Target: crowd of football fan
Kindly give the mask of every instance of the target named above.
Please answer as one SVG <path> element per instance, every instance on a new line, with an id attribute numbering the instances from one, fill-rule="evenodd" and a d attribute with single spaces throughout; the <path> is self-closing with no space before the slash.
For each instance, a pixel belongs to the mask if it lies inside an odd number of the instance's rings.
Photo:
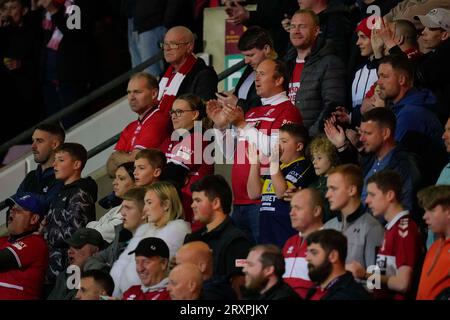
<path id="1" fill-rule="evenodd" d="M 0 299 L 103 300 L 359 300 L 363 299 L 418 300 L 448 300 L 450 296 L 450 91 L 450 2 L 435 0 L 384 1 L 380 0 L 313 0 L 257 1 L 257 11 L 248 11 L 242 1 L 155 1 L 123 1 L 128 23 L 128 44 L 133 67 L 163 49 L 165 66 L 156 64 L 130 78 L 127 88 L 128 104 L 139 117 L 124 128 L 105 166 L 113 181 L 111 193 L 97 202 L 109 211 L 96 221 L 97 183 L 90 177 L 81 177 L 88 153 L 81 144 L 65 141 L 65 132 L 60 124 L 41 124 L 33 130 L 32 149 L 37 169 L 29 172 L 12 197 L 8 198 L 8 236 L 0 238 Z M 33 52 L 34 22 L 39 20 L 45 33 L 41 82 L 46 107 L 58 110 L 86 93 L 83 61 L 90 52 L 82 31 L 66 28 L 66 8 L 75 3 L 83 8 L 87 1 L 5 0 L 0 1 L 0 49 L 2 80 L 28 91 L 38 90 L 31 79 L 35 66 L 32 58 L 23 54 Z M 194 31 L 205 7 L 224 5 L 228 16 L 227 23 L 247 26 L 237 45 L 247 64 L 233 92 L 217 92 L 218 78 L 215 70 L 195 55 L 199 44 Z M 231 162 L 231 184 L 214 170 L 219 158 Z M 192 5 L 192 19 L 183 18 L 181 3 Z M 21 105 L 32 105 L 29 94 L 18 95 Z M 370 4 L 377 6 L 382 16 L 368 14 Z"/>

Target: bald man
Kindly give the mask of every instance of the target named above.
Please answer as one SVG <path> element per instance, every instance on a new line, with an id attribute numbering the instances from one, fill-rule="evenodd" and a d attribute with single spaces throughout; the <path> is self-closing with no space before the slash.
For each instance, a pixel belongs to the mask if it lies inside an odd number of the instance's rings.
<path id="1" fill-rule="evenodd" d="M 202 59 L 197 59 L 193 53 L 194 45 L 194 35 L 188 28 L 181 26 L 172 27 L 166 34 L 162 46 L 164 53 L 164 58 L 169 66 L 159 84 L 159 94 L 158 99 L 160 102 L 160 109 L 169 112 L 173 102 L 177 97 L 185 93 L 191 93 L 199 96 L 204 100 L 214 99 L 217 91 L 218 78 L 216 73 L 212 67 L 207 66 Z"/>
<path id="2" fill-rule="evenodd" d="M 237 296 L 226 277 L 213 274 L 213 258 L 212 251 L 206 243 L 201 241 L 195 241 L 183 245 L 177 252 L 175 256 L 176 264 L 179 265 L 189 263 L 196 265 L 202 274 L 203 282 L 202 300 L 237 300 Z"/>
<path id="3" fill-rule="evenodd" d="M 203 276 L 198 266 L 190 263 L 184 263 L 177 266 L 170 272 L 169 277 L 169 283 L 167 288 L 169 292 L 170 296 L 172 300 L 199 300 L 202 290 Z"/>

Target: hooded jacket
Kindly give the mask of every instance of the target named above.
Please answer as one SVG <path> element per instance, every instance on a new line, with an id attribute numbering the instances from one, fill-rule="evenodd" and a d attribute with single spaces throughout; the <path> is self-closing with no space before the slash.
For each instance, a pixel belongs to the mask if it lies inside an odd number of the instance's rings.
<path id="1" fill-rule="evenodd" d="M 329 111 L 338 105 L 345 105 L 346 99 L 346 73 L 344 65 L 340 58 L 335 55 L 336 51 L 333 45 L 319 37 L 317 42 L 310 55 L 305 58 L 305 64 L 300 79 L 300 88 L 297 93 L 295 100 L 295 105 L 301 112 L 304 124 L 311 136 L 315 136 L 322 130 L 323 122 Z M 295 66 L 296 56 L 288 62 L 288 70 L 292 73 Z M 292 78 L 290 73 L 288 79 Z"/>
<path id="2" fill-rule="evenodd" d="M 47 283 L 53 283 L 57 275 L 67 267 L 67 244 L 64 242 L 71 237 L 74 232 L 80 228 L 85 227 L 88 222 L 95 220 L 95 203 L 97 199 L 97 194 L 98 188 L 96 182 L 90 177 L 82 178 L 72 183 L 63 186 L 55 200 L 50 204 L 50 208 L 46 217 L 46 224 L 43 230 L 43 235 L 49 247 L 49 270 L 47 274 Z"/>

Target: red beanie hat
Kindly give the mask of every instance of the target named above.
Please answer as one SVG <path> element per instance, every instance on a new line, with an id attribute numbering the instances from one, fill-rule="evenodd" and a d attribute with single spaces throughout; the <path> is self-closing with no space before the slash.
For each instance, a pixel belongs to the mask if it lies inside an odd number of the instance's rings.
<path id="1" fill-rule="evenodd" d="M 366 17 L 368 18 L 363 19 L 358 25 L 355 30 L 356 34 L 359 30 L 360 31 L 369 38 L 371 38 L 371 30 L 368 25 L 368 19 L 371 17 Z"/>

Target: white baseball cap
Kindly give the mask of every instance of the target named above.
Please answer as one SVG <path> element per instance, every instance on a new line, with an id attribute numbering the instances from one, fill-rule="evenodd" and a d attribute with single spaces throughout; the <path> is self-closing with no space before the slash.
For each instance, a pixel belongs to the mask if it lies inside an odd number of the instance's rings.
<path id="1" fill-rule="evenodd" d="M 450 31 L 450 10 L 445 9 L 441 8 L 436 8 L 431 10 L 425 15 L 418 15 L 414 17 L 416 20 L 420 20 L 423 26 L 430 28 L 441 28 L 447 31 Z"/>

